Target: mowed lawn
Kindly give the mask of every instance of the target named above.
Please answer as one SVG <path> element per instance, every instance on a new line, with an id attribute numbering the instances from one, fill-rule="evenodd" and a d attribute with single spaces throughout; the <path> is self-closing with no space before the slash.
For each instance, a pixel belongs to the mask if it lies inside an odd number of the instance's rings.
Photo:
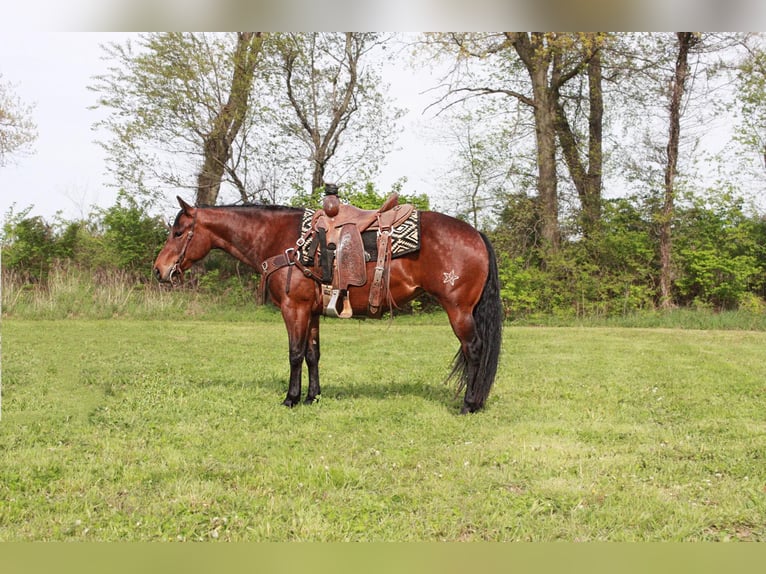
<path id="1" fill-rule="evenodd" d="M 460 399 L 443 383 L 458 344 L 445 320 L 419 323 L 403 318 L 392 322 L 324 320 L 322 327 L 322 398 L 316 405 L 282 408 L 288 374 L 286 333 L 280 322 L 85 320 L 48 321 L 4 320 L 2 324 L 2 419 L 0 423 L 0 540 L 170 540 L 325 541 L 368 540 L 629 541 L 766 540 L 766 332 L 506 327 L 500 374 L 485 412 L 459 417 Z"/>

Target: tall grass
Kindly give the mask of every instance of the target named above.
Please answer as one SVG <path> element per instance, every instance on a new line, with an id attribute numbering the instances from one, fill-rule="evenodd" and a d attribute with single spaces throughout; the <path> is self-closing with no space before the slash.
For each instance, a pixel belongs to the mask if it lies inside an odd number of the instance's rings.
<path id="1" fill-rule="evenodd" d="M 120 270 L 89 271 L 74 265 L 53 266 L 45 282 L 30 282 L 18 272 L 4 270 L 2 276 L 2 313 L 4 317 L 23 319 L 63 319 L 68 318 L 97 319 L 123 318 L 144 319 L 174 319 L 185 318 L 236 321 L 279 320 L 277 310 L 269 305 L 257 305 L 257 288 L 235 280 L 220 281 L 215 271 L 206 275 L 192 286 L 171 288 L 139 275 Z M 766 312 L 759 308 L 717 312 L 709 309 L 679 309 L 669 311 L 647 310 L 618 316 L 595 315 L 570 316 L 536 314 L 508 319 L 513 326 L 572 327 L 676 328 L 702 330 L 743 330 L 766 331 Z M 407 324 L 443 324 L 447 320 L 442 310 L 432 302 L 428 303 L 429 311 L 419 313 L 420 306 L 416 301 L 411 310 L 405 310 Z"/>
<path id="2" fill-rule="evenodd" d="M 274 315 L 267 310 L 256 310 L 256 293 L 243 293 L 241 289 L 235 294 L 223 289 L 207 288 L 172 288 L 122 270 L 107 270 L 91 271 L 72 265 L 54 266 L 44 282 L 29 282 L 17 272 L 5 270 L 2 277 L 2 312 L 5 317 L 36 319 L 60 319 L 71 318 L 98 319 L 131 317 L 137 319 L 170 319 L 182 317 L 202 318 L 208 316 L 231 319 L 251 317 L 253 313 Z"/>

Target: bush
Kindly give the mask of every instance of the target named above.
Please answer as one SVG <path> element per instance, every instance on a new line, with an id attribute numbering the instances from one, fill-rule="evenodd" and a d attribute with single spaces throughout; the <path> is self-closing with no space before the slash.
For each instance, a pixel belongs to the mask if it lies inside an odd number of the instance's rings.
<path id="1" fill-rule="evenodd" d="M 29 208 L 16 215 L 11 211 L 6 216 L 6 221 L 3 227 L 3 266 L 21 273 L 30 281 L 36 282 L 46 278 L 51 264 L 57 253 L 57 243 L 53 228 L 44 221 L 41 216 L 27 217 L 32 208 Z"/>
<path id="2" fill-rule="evenodd" d="M 152 265 L 167 236 L 167 228 L 159 219 L 148 215 L 148 206 L 139 204 L 135 199 L 124 193 L 119 193 L 116 204 L 102 212 L 103 244 L 105 254 L 110 257 L 116 267 L 133 272 L 145 274 L 147 278 L 150 276 Z"/>
<path id="3" fill-rule="evenodd" d="M 502 286 L 501 295 L 508 315 L 514 317 L 540 313 L 566 317 L 593 315 L 602 316 L 624 315 L 654 307 L 654 280 L 657 267 L 649 224 L 645 222 L 640 212 L 629 198 L 605 202 L 601 224 L 592 236 L 563 242 L 558 252 L 546 252 L 538 247 L 534 203 L 516 198 L 513 203 L 520 211 L 505 214 L 503 219 L 519 227 L 494 232 L 493 237 L 497 246 L 502 246 L 499 265 Z"/>
<path id="4" fill-rule="evenodd" d="M 708 192 L 704 200 L 694 197 L 687 199 L 688 205 L 679 210 L 679 224 L 676 231 L 675 250 L 678 273 L 676 287 L 681 303 L 717 309 L 735 309 L 748 298 L 748 294 L 763 295 L 766 267 L 766 222 L 756 216 L 747 214 L 741 200 L 737 200 L 729 193 Z"/>
<path id="5" fill-rule="evenodd" d="M 753 257 L 745 255 L 735 256 L 726 255 L 725 249 L 709 249 L 687 250 L 681 251 L 681 259 L 684 273 L 676 283 L 678 290 L 684 298 L 698 306 L 712 306 L 718 309 L 735 309 L 748 293 L 748 287 L 752 278 L 758 274 L 759 270 Z"/>
<path id="6" fill-rule="evenodd" d="M 144 279 L 149 279 L 153 262 L 167 235 L 167 231 L 160 219 L 148 215 L 148 206 L 140 204 L 134 199 L 121 192 L 115 205 L 105 210 L 96 210 L 87 221 L 66 222 L 57 217 L 51 225 L 39 216 L 29 217 L 30 207 L 17 214 L 7 213 L 3 229 L 3 265 L 6 269 L 15 271 L 33 281 L 44 280 L 53 266 L 60 262 L 67 262 L 89 269 L 117 269 L 138 275 Z"/>

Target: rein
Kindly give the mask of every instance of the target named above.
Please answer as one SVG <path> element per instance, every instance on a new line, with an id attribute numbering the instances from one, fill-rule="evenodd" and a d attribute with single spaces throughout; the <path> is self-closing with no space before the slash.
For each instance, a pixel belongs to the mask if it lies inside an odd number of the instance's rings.
<path id="1" fill-rule="evenodd" d="M 187 233 L 186 241 L 176 261 L 171 268 L 169 275 L 171 282 L 174 275 L 178 274 L 182 283 L 183 283 L 183 272 L 180 267 L 184 260 L 189 246 L 194 235 L 194 231 L 196 226 L 198 210 L 195 210 L 194 216 L 192 222 L 191 227 Z"/>

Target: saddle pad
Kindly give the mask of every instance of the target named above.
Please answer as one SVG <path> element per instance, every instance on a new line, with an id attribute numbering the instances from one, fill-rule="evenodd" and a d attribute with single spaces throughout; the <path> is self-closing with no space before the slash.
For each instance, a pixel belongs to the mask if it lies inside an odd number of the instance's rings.
<path id="1" fill-rule="evenodd" d="M 392 230 L 392 257 L 397 258 L 418 251 L 420 247 L 420 222 L 418 209 L 413 211 L 410 217 Z M 364 242 L 367 260 L 377 260 L 376 231 L 364 231 L 362 237 Z M 313 242 L 318 240 L 315 235 L 300 249 L 301 257 L 301 263 L 307 266 L 313 265 L 313 261 L 310 255 Z M 312 219 L 315 211 L 310 209 L 305 209 L 302 220 L 300 233 L 302 237 L 310 228 Z"/>

